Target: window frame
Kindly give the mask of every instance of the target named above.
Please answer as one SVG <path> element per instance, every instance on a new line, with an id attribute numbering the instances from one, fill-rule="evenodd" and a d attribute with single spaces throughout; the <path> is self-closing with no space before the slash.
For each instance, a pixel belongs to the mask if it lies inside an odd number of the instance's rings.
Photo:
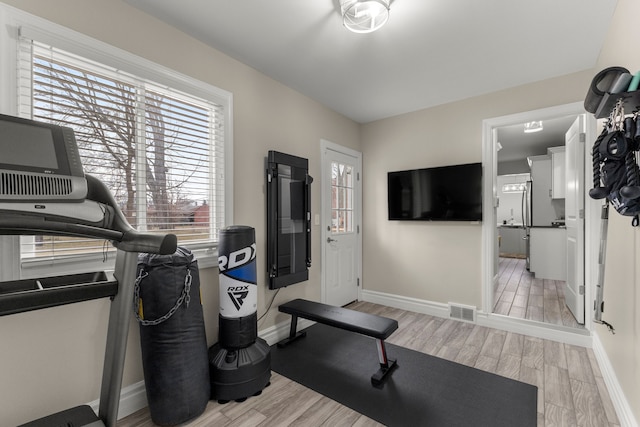
<path id="1" fill-rule="evenodd" d="M 233 223 L 233 94 L 229 92 L 85 35 L 29 14 L 9 6 L 0 4 L 0 24 L 3 28 L 0 32 L 0 89 L 6 95 L 0 98 L 0 112 L 18 116 L 19 107 L 18 80 L 19 40 L 21 36 L 44 43 L 71 53 L 124 71 L 152 82 L 208 100 L 223 107 L 224 133 L 224 206 L 225 224 Z M 111 257 L 105 262 L 102 254 L 82 255 L 57 260 L 53 265 L 49 259 L 29 259 L 21 260 L 19 236 L 8 236 L 0 235 L 0 280 L 11 280 L 101 270 L 112 270 L 115 257 Z M 188 244 L 198 258 L 200 267 L 217 267 L 217 243 L 213 241 Z"/>
<path id="2" fill-rule="evenodd" d="M 355 170 L 354 166 L 346 163 L 335 161 L 331 161 L 332 170 L 331 187 L 331 227 L 330 231 L 332 235 L 352 234 L 355 232 L 354 211 L 354 201 L 355 183 L 356 181 L 354 176 Z M 344 228 L 340 226 L 340 217 L 343 213 L 345 220 Z M 341 167 L 345 170 L 342 176 L 343 183 L 341 181 L 341 175 L 340 171 Z M 334 214 L 337 214 L 337 227 L 334 223 Z M 335 177 L 335 184 L 333 172 L 337 169 L 338 173 Z M 345 172 L 349 168 L 349 173 Z M 350 177 L 348 181 L 343 181 Z"/>

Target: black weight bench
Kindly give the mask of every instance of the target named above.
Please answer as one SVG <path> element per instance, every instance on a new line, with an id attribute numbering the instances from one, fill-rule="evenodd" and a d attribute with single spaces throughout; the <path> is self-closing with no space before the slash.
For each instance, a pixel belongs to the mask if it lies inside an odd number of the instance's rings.
<path id="1" fill-rule="evenodd" d="M 387 358 L 384 340 L 390 336 L 398 327 L 398 322 L 395 320 L 371 314 L 301 299 L 296 299 L 279 306 L 279 311 L 292 315 L 289 337 L 279 342 L 277 347 L 284 347 L 299 338 L 306 336 L 306 331 L 297 332 L 297 321 L 299 317 L 375 338 L 379 357 L 380 368 L 371 378 L 372 384 L 377 385 L 382 384 L 386 376 L 396 365 L 396 361 Z"/>

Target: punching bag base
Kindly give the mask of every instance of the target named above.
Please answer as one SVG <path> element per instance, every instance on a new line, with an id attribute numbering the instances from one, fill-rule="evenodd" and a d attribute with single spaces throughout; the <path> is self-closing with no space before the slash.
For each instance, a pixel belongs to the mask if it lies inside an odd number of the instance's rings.
<path id="1" fill-rule="evenodd" d="M 270 383 L 271 367 L 270 347 L 263 339 L 259 338 L 249 346 L 239 349 L 223 349 L 219 343 L 209 348 L 209 354 L 211 389 L 211 400 L 217 400 L 221 403 L 233 400 L 239 401 L 260 393 Z"/>

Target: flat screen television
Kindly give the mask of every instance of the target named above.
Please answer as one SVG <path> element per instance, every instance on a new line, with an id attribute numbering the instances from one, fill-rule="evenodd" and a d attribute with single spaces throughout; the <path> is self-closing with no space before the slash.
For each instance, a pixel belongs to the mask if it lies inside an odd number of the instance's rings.
<path id="1" fill-rule="evenodd" d="M 482 163 L 477 163 L 457 165 L 392 172 L 388 172 L 388 220 L 451 221 L 482 221 Z"/>

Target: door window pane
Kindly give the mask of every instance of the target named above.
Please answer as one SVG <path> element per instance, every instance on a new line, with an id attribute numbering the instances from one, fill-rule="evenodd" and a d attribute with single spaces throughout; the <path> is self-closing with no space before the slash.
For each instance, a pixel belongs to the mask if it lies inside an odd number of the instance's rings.
<path id="1" fill-rule="evenodd" d="M 332 233 L 348 233 L 353 232 L 353 175 L 354 171 L 352 166 L 336 162 L 332 162 L 332 186 L 331 190 L 332 208 L 332 214 L 331 229 Z"/>

